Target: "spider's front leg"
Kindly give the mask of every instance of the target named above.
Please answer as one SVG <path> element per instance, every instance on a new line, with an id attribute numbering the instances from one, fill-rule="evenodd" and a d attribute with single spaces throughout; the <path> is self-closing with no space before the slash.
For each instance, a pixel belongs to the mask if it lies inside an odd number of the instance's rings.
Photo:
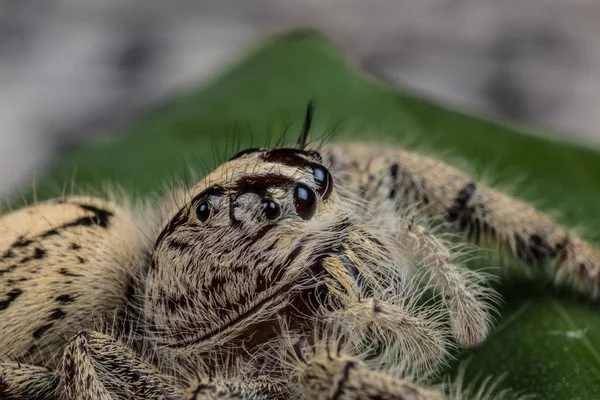
<path id="1" fill-rule="evenodd" d="M 280 388 L 260 382 L 245 382 L 215 378 L 201 380 L 192 385 L 188 390 L 182 390 L 175 378 L 162 374 L 137 356 L 125 345 L 108 336 L 93 331 L 81 331 L 67 346 L 63 359 L 58 391 L 61 395 L 61 400 L 105 400 L 127 397 L 143 400 L 245 400 L 275 399 L 281 396 Z"/>
<path id="2" fill-rule="evenodd" d="M 200 380 L 192 385 L 185 398 L 187 400 L 261 400 L 284 399 L 288 398 L 287 394 L 283 393 L 280 387 L 263 382 L 256 381 L 246 382 L 241 381 L 210 378 L 211 379 Z"/>
<path id="3" fill-rule="evenodd" d="M 53 398 L 58 384 L 58 378 L 53 372 L 43 367 L 27 365 L 18 362 L 10 361 L 4 362 L 0 361 L 0 398 L 8 400 L 25 399 L 30 399 L 49 400 Z"/>
<path id="4" fill-rule="evenodd" d="M 161 374 L 154 368 L 142 360 L 123 344 L 110 337 L 100 333 L 91 331 L 80 331 L 68 344 L 63 355 L 62 364 L 58 373 L 59 377 L 58 392 L 61 400 L 106 400 L 125 397 L 147 400 L 156 399 L 183 399 L 183 391 L 178 388 L 174 378 Z"/>
<path id="5" fill-rule="evenodd" d="M 435 308 L 417 307 L 418 293 L 413 293 L 409 288 L 393 289 L 394 294 L 386 291 L 368 270 L 360 263 L 349 268 L 344 261 L 361 258 L 350 248 L 345 248 L 343 257 L 328 257 L 323 264 L 330 278 L 326 278 L 329 291 L 334 295 L 338 303 L 334 310 L 327 312 L 324 319 L 332 326 L 338 326 L 344 330 L 344 336 L 356 347 L 372 346 L 377 341 L 379 345 L 383 344 L 389 349 L 385 353 L 388 358 L 393 356 L 394 360 L 386 359 L 385 364 L 400 364 L 410 359 L 412 367 L 428 369 L 436 366 L 446 358 L 450 344 L 446 340 L 447 332 L 437 317 Z M 369 252 L 367 242 L 360 250 Z M 384 277 L 387 283 L 387 278 L 393 279 L 394 275 Z M 392 350 L 390 346 L 398 347 Z"/>
<path id="6" fill-rule="evenodd" d="M 428 233 L 423 227 L 400 220 L 392 224 L 395 240 L 384 243 L 379 240 L 375 240 L 376 234 L 365 226 L 359 227 L 350 234 L 354 249 L 347 249 L 347 253 L 377 254 L 380 247 L 398 247 L 403 254 L 409 253 L 409 259 L 403 262 L 410 273 L 408 277 L 415 282 L 418 292 L 420 279 L 415 279 L 417 266 L 425 272 L 425 276 L 439 294 L 450 315 L 451 333 L 458 343 L 465 346 L 474 346 L 479 344 L 486 338 L 490 323 L 490 305 L 496 298 L 495 292 L 483 284 L 484 280 L 481 274 L 456 264 L 455 256 L 441 239 Z M 372 263 L 384 269 L 375 273 L 383 277 L 384 282 L 374 284 L 385 290 L 381 285 L 408 285 L 401 281 L 393 283 L 387 280 L 395 274 L 385 270 L 387 264 L 391 263 L 398 264 L 397 259 L 386 262 Z M 391 312 L 404 322 L 395 324 L 408 330 L 412 325 L 405 323 L 411 320 L 402 317 L 405 313 L 400 305 L 394 305 L 395 311 Z M 439 325 L 429 330 L 440 334 L 433 336 L 414 330 L 413 337 L 440 337 L 446 333 Z M 402 288 L 400 294 L 408 298 L 419 297 L 419 293 L 404 293 Z M 420 327 L 428 326 L 420 323 Z M 362 274 L 369 273 L 362 270 Z M 399 332 L 399 327 L 394 330 Z M 338 270 L 344 271 L 343 267 Z"/>
<path id="7" fill-rule="evenodd" d="M 312 358 L 300 362 L 297 371 L 297 383 L 304 394 L 309 398 L 315 400 L 370 400 L 374 399 L 387 400 L 407 399 L 414 400 L 443 400 L 444 396 L 440 392 L 422 387 L 404 380 L 394 378 L 383 373 L 371 370 L 358 361 L 348 356 L 327 350 L 321 354 L 317 354 Z"/>
<path id="8" fill-rule="evenodd" d="M 406 222 L 401 222 L 398 229 L 400 241 L 410 253 L 418 259 L 425 269 L 436 289 L 440 294 L 450 314 L 450 324 L 454 338 L 462 345 L 471 346 L 479 344 L 486 338 L 491 321 L 490 307 L 495 302 L 497 295 L 492 289 L 484 285 L 484 280 L 482 275 L 457 264 L 455 255 L 444 241 L 428 232 L 423 226 Z"/>
<path id="9" fill-rule="evenodd" d="M 81 331 L 67 344 L 60 369 L 54 372 L 44 368 L 16 362 L 0 362 L 0 398 L 9 400 L 13 399 L 68 400 L 108 400 L 126 398 L 145 400 L 159 399 L 164 400 L 266 400 L 282 397 L 280 388 L 261 382 L 243 382 L 214 378 L 197 381 L 187 391 L 181 390 L 175 379 L 160 373 L 137 356 L 126 346 L 110 337 L 100 333 L 91 331 Z"/>
<path id="10" fill-rule="evenodd" d="M 446 332 L 443 327 L 424 312 L 420 313 L 398 304 L 393 304 L 372 298 L 366 298 L 349 303 L 339 310 L 333 311 L 329 317 L 330 321 L 345 328 L 345 334 L 360 348 L 366 344 L 371 345 L 378 340 L 387 346 L 386 353 L 386 364 L 400 365 L 410 361 L 410 367 L 415 370 L 422 369 L 427 370 L 436 367 L 445 360 L 450 346 L 445 339 Z"/>
<path id="11" fill-rule="evenodd" d="M 399 220 L 403 217 L 407 208 L 416 204 L 425 215 L 451 222 L 456 230 L 475 243 L 506 250 L 514 256 L 532 267 L 545 263 L 553 265 L 552 276 L 557 284 L 568 283 L 577 290 L 594 298 L 598 297 L 600 286 L 600 252 L 573 232 L 569 232 L 550 217 L 524 202 L 475 182 L 465 173 L 442 162 L 407 151 L 366 144 L 331 146 L 324 154 L 335 174 L 354 193 L 369 201 L 372 213 L 394 213 Z"/>

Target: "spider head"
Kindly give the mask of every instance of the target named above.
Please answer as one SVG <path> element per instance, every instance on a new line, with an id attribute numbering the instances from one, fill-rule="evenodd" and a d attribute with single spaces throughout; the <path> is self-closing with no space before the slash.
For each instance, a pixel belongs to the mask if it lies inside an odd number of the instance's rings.
<path id="1" fill-rule="evenodd" d="M 323 260 L 339 251 L 353 223 L 353 216 L 337 195 L 332 177 L 317 151 L 281 147 L 277 149 L 253 149 L 242 152 L 210 174 L 192 189 L 191 200 L 174 215 L 156 240 L 151 266 L 145 279 L 143 312 L 145 320 L 159 342 L 166 348 L 188 352 L 211 348 L 234 340 L 259 342 L 275 332 L 273 322 L 282 315 L 293 315 L 298 318 L 313 311 L 323 287 Z"/>

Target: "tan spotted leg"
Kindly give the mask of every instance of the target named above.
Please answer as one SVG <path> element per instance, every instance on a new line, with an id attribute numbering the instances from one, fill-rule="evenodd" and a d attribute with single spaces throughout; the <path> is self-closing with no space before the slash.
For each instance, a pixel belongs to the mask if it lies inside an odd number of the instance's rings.
<path id="1" fill-rule="evenodd" d="M 600 253 L 591 245 L 573 233 L 569 232 L 550 217 L 525 202 L 475 182 L 465 173 L 438 160 L 396 148 L 390 148 L 369 144 L 349 144 L 329 147 L 322 153 L 336 177 L 355 193 L 369 201 L 374 209 L 394 207 L 400 217 L 409 205 L 418 204 L 426 215 L 437 218 L 443 218 L 453 223 L 454 228 L 476 243 L 506 250 L 517 258 L 529 265 L 536 266 L 544 262 L 551 262 L 555 264 L 552 275 L 556 283 L 566 283 L 594 298 L 598 296 L 600 281 Z"/>
<path id="2" fill-rule="evenodd" d="M 387 218 L 396 221 L 391 226 L 398 241 L 385 243 L 375 239 L 367 227 L 359 227 L 356 231 L 351 233 L 353 244 L 353 249 L 345 248 L 346 253 L 351 256 L 357 251 L 368 254 L 377 254 L 377 249 L 371 249 L 378 246 L 399 247 L 404 256 L 408 253 L 406 266 L 412 269 L 412 276 L 417 275 L 417 269 L 424 270 L 430 282 L 440 295 L 449 313 L 451 332 L 456 341 L 463 346 L 474 346 L 480 344 L 486 337 L 489 327 L 491 317 L 489 311 L 490 306 L 496 299 L 495 292 L 483 284 L 484 279 L 482 274 L 470 270 L 456 263 L 455 256 L 441 239 L 430 234 L 421 226 L 409 223 L 393 216 Z M 342 282 L 346 281 L 343 275 L 347 269 L 341 267 L 329 272 L 341 271 L 336 277 L 337 281 Z M 390 260 L 372 264 L 386 265 L 394 261 Z M 411 324 L 403 326 L 400 331 L 410 330 Z M 399 317 L 407 313 L 403 310 L 397 310 Z M 415 331 L 416 337 L 421 336 L 423 332 Z M 442 332 L 438 325 L 434 330 Z M 386 278 L 384 284 L 390 285 Z M 400 286 L 407 283 L 399 282 Z M 411 294 L 404 297 L 413 297 Z"/>
<path id="3" fill-rule="evenodd" d="M 355 264 L 350 261 L 360 259 L 356 251 L 371 252 L 368 246 L 376 244 L 367 240 L 359 242 L 353 241 L 352 246 L 345 246 L 341 256 L 327 257 L 322 264 L 327 274 L 326 279 L 328 290 L 340 304 L 324 315 L 324 319 L 330 326 L 340 330 L 340 333 L 356 347 L 371 346 L 378 342 L 385 343 L 387 356 L 397 354 L 397 364 L 410 360 L 415 369 L 435 367 L 446 358 L 449 347 L 447 330 L 439 317 L 438 310 L 434 307 L 423 307 L 418 301 L 419 293 L 412 293 L 412 288 L 393 285 L 395 294 L 381 299 L 382 284 L 389 285 L 389 280 L 396 277 L 379 275 L 376 270 L 372 275 L 360 262 Z M 369 236 L 368 231 L 351 232 L 357 241 Z M 398 348 L 388 348 L 393 342 Z M 369 263 L 367 268 L 372 267 Z"/>
<path id="4" fill-rule="evenodd" d="M 426 369 L 438 366 L 446 358 L 449 346 L 445 339 L 445 331 L 440 324 L 430 320 L 414 311 L 395 304 L 391 304 L 371 298 L 357 300 L 347 305 L 342 309 L 331 312 L 335 322 L 346 324 L 352 324 L 355 329 L 361 327 L 369 327 L 372 328 L 356 339 L 372 342 L 378 337 L 382 337 L 388 347 L 387 349 L 388 355 L 395 354 L 399 357 L 410 360 L 415 369 L 422 367 Z M 389 349 L 390 343 L 396 343 L 399 348 Z M 395 336 L 397 340 L 385 340 L 391 336 Z M 403 360 L 398 358 L 396 364 L 400 364 Z M 377 331 L 372 331 L 375 326 Z"/>
<path id="5" fill-rule="evenodd" d="M 25 399 L 49 400 L 54 398 L 58 383 L 58 377 L 51 371 L 42 367 L 33 366 L 11 361 L 3 362 L 0 361 L 0 398 L 8 400 Z"/>
<path id="6" fill-rule="evenodd" d="M 66 400 L 104 400 L 120 398 L 125 394 L 132 398 L 147 400 L 152 399 L 181 399 L 183 395 L 183 390 L 178 389 L 175 379 L 161 374 L 154 368 L 135 355 L 131 349 L 110 337 L 100 333 L 91 331 L 80 331 L 70 342 L 67 346 L 64 353 L 61 366 L 59 388 L 60 398 Z"/>
<path id="7" fill-rule="evenodd" d="M 450 323 L 453 336 L 461 345 L 472 346 L 480 344 L 487 336 L 491 321 L 490 307 L 496 299 L 497 295 L 492 289 L 482 284 L 484 280 L 482 275 L 456 264 L 455 255 L 441 239 L 429 233 L 424 227 L 420 225 L 402 222 L 400 226 L 400 239 L 406 249 L 419 258 L 435 287 L 440 294 L 450 314 Z"/>
<path id="8" fill-rule="evenodd" d="M 232 400 L 268 400 L 285 399 L 290 397 L 278 387 L 262 382 L 242 382 L 233 380 L 211 379 L 201 380 L 195 383 L 191 388 L 185 398 L 187 400 L 223 400 L 227 399 Z"/>
<path id="9" fill-rule="evenodd" d="M 328 351 L 300 364 L 297 380 L 301 390 L 308 398 L 315 400 L 397 400 L 401 399 L 410 400 L 441 400 L 445 398 L 441 393 L 434 390 L 424 388 L 404 380 L 394 378 L 385 374 L 370 370 L 359 362 L 342 354 L 333 354 Z"/>
<path id="10" fill-rule="evenodd" d="M 145 400 L 182 400 L 237 399 L 260 400 L 284 398 L 280 388 L 260 382 L 242 382 L 220 379 L 206 379 L 195 383 L 186 391 L 182 390 L 174 378 L 161 373 L 138 357 L 124 344 L 98 332 L 88 331 L 80 331 L 69 343 L 65 349 L 61 368 L 55 373 L 44 368 L 13 362 L 0 363 L 0 393 L 2 399 L 15 399 L 108 400 L 126 398 Z"/>

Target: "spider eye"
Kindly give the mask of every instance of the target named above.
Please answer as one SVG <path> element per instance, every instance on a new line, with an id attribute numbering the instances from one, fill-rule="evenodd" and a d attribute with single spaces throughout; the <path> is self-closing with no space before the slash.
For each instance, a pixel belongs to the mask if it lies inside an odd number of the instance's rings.
<path id="1" fill-rule="evenodd" d="M 298 184 L 294 191 L 294 197 L 296 212 L 302 219 L 306 220 L 311 218 L 314 214 L 316 210 L 317 200 L 316 195 L 314 191 L 308 187 L 302 184 Z"/>
<path id="2" fill-rule="evenodd" d="M 261 202 L 261 208 L 264 215 L 268 220 L 274 220 L 280 216 L 281 212 L 279 204 L 269 199 L 263 199 Z"/>
<path id="3" fill-rule="evenodd" d="M 205 201 L 201 203 L 196 207 L 196 215 L 198 219 L 202 222 L 203 222 L 207 221 L 211 214 L 212 210 L 212 205 L 209 201 Z"/>
<path id="4" fill-rule="evenodd" d="M 333 180 L 330 172 L 326 168 L 320 167 L 313 167 L 313 175 L 315 182 L 318 186 L 317 191 L 320 196 L 325 200 L 329 197 L 332 191 L 333 187 Z"/>
<path id="5" fill-rule="evenodd" d="M 318 151 L 317 151 L 311 150 L 313 151 L 309 151 L 310 156 L 317 161 L 317 162 L 322 163 L 323 161 L 322 157 Z"/>

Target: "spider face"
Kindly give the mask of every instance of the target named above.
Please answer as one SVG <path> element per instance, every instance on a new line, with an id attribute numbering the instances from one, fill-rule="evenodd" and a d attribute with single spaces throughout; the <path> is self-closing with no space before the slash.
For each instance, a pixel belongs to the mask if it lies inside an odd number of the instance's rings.
<path id="1" fill-rule="evenodd" d="M 151 267 L 145 280 L 144 311 L 146 322 L 158 341 L 167 349 L 201 351 L 226 342 L 261 343 L 276 334 L 276 318 L 290 315 L 295 322 L 314 315 L 327 293 L 324 280 L 324 260 L 340 255 L 354 217 L 341 203 L 334 189 L 333 179 L 318 153 L 288 148 L 271 150 L 256 149 L 241 153 L 212 173 L 192 190 L 193 198 L 173 217 L 156 241 Z"/>

